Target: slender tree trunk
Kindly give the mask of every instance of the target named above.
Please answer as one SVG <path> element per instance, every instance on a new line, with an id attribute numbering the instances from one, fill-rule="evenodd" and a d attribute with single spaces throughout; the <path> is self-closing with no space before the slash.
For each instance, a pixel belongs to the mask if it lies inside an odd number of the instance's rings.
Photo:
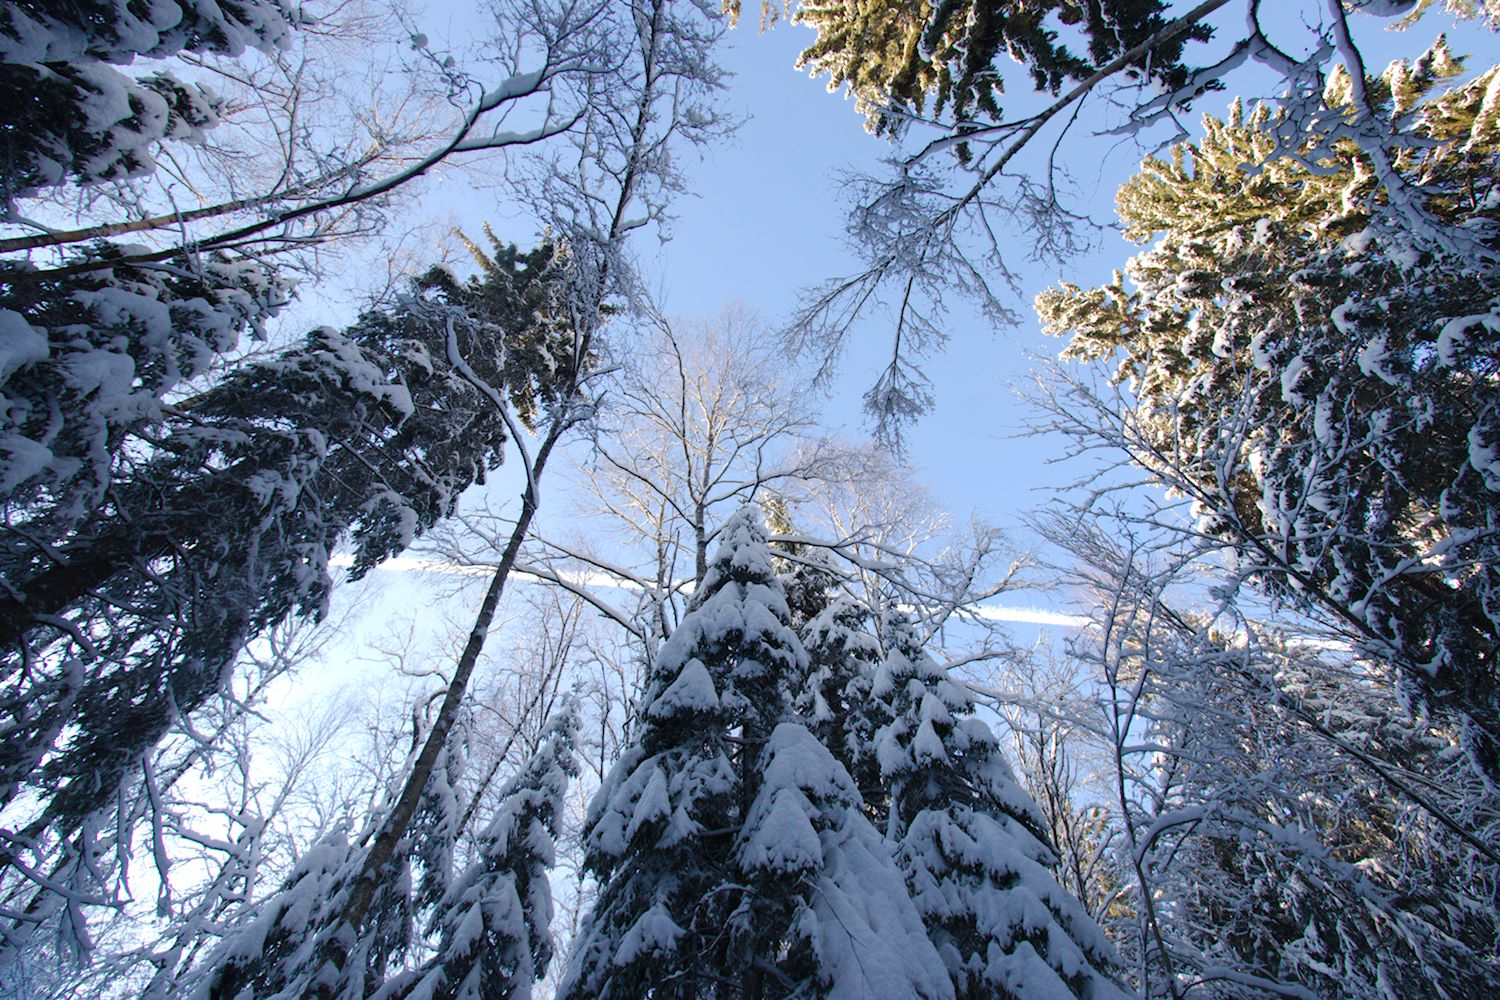
<path id="1" fill-rule="evenodd" d="M 350 945 L 354 942 L 383 875 L 420 804 L 421 798 L 456 718 L 472 674 L 486 642 L 501 597 L 537 508 L 538 498 L 535 489 L 552 450 L 569 423 L 562 414 L 553 423 L 538 450 L 530 471 L 530 482 L 523 495 L 520 513 L 490 581 L 438 714 L 396 802 L 368 850 L 336 925 L 329 928 L 325 946 L 328 959 L 338 970 L 347 966 Z M 325 977 L 305 995 L 316 1000 L 331 1000 L 339 977 Z"/>
<path id="2" fill-rule="evenodd" d="M 693 525 L 695 549 L 695 593 L 700 590 L 706 576 L 707 568 L 707 543 L 705 523 L 706 519 L 705 504 L 700 501 L 695 508 Z"/>

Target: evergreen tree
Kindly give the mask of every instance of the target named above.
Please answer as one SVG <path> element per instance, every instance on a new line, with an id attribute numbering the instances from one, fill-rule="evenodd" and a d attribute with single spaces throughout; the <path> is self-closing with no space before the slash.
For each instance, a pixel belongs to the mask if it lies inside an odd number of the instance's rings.
<path id="1" fill-rule="evenodd" d="M 635 741 L 624 751 L 592 804 L 585 830 L 588 866 L 602 882 L 601 895 L 575 945 L 562 995 L 566 997 L 732 996 L 737 970 L 726 968 L 724 925 L 739 896 L 731 877 L 731 845 L 749 799 L 752 765 L 784 702 L 777 684 L 801 669 L 806 657 L 788 626 L 786 602 L 771 568 L 763 530 L 748 507 L 726 524 L 704 581 L 689 610 L 656 656 Z"/>
<path id="2" fill-rule="evenodd" d="M 342 831 L 324 837 L 303 852 L 278 892 L 253 910 L 248 921 L 225 939 L 208 960 L 209 977 L 186 992 L 194 1000 L 237 1000 L 246 996 L 262 1000 L 292 1000 L 302 995 L 302 988 L 317 976 L 318 930 L 336 914 L 353 874 L 358 853 Z"/>
<path id="3" fill-rule="evenodd" d="M 1321 609 L 1375 660 L 1396 663 L 1407 698 L 1461 722 L 1466 749 L 1479 772 L 1500 784 L 1500 556 L 1493 527 L 1500 476 L 1500 399 L 1494 378 L 1500 321 L 1497 251 L 1500 69 L 1439 94 L 1440 84 L 1460 69 L 1441 39 L 1427 54 L 1364 83 L 1371 99 L 1405 126 L 1389 145 L 1390 171 L 1339 131 L 1351 109 L 1351 78 L 1333 74 L 1313 133 L 1301 138 L 1318 161 L 1285 155 L 1278 136 L 1291 124 L 1262 106 L 1246 115 L 1236 103 L 1227 121 L 1206 120 L 1203 141 L 1176 149 L 1170 163 L 1151 158 L 1117 198 L 1128 236 L 1158 241 L 1106 287 L 1086 290 L 1067 285 L 1038 297 L 1038 308 L 1049 331 L 1072 334 L 1068 356 L 1119 363 L 1115 378 L 1132 382 L 1132 395 L 1114 416 L 1087 425 L 1123 428 L 1116 441 L 1163 483 L 1192 497 L 1203 529 L 1222 539 L 1251 578 L 1280 600 Z"/>
<path id="4" fill-rule="evenodd" d="M 891 793 L 887 833 L 917 908 L 961 998 L 1122 997 L 1128 995 L 1108 974 L 1115 951 L 1080 903 L 1061 888 L 1051 871 L 1056 856 L 1045 840 L 1044 821 L 1036 805 L 1018 785 L 989 727 L 973 715 L 973 698 L 928 657 L 910 624 L 897 612 L 889 616 L 882 634 L 887 650 L 875 694 L 889 696 L 893 718 L 878 734 L 876 751 Z"/>
<path id="5" fill-rule="evenodd" d="M 950 989 L 904 894 L 887 850 L 860 811 L 860 797 L 846 771 L 800 724 L 788 721 L 793 690 L 806 672 L 805 652 L 787 624 L 789 613 L 754 508 L 746 507 L 725 525 L 702 589 L 656 659 L 636 742 L 626 749 L 592 805 L 586 831 L 589 866 L 603 882 L 598 902 L 576 942 L 562 994 L 566 997 L 950 996 Z"/>
<path id="6" fill-rule="evenodd" d="M 442 1000 L 524 1000 L 532 995 L 533 984 L 545 974 L 554 953 L 550 927 L 553 910 L 549 871 L 555 863 L 556 841 L 566 788 L 578 772 L 575 744 L 579 722 L 576 706 L 568 702 L 548 724 L 539 750 L 502 791 L 495 815 L 480 836 L 477 854 L 473 861 L 449 883 L 430 922 L 430 932 L 439 937 L 438 953 L 420 969 L 393 982 L 375 996 Z"/>
<path id="7" fill-rule="evenodd" d="M 841 595 L 801 628 L 800 635 L 811 662 L 808 681 L 797 702 L 798 711 L 821 744 L 847 769 L 874 817 L 884 817 L 886 793 L 874 752 L 875 734 L 889 719 L 889 707 L 872 695 L 881 656 L 879 643 L 869 629 L 870 613 L 862 604 Z"/>
<path id="8" fill-rule="evenodd" d="M 0 556 L 10 591 L 0 602 L 0 631 L 7 646 L 0 790 L 8 801 L 24 788 L 38 793 L 40 806 L 26 836 L 65 835 L 112 797 L 119 782 L 180 712 L 190 712 L 216 689 L 243 643 L 290 614 L 321 615 L 330 585 L 328 557 L 345 536 L 355 545 L 353 576 L 366 572 L 452 511 L 460 493 L 499 463 L 509 434 L 504 405 L 528 414 L 552 403 L 570 365 L 571 337 L 558 306 L 559 264 L 551 247 L 525 254 L 502 247 L 484 275 L 465 283 L 440 270 L 419 281 L 414 295 L 394 310 L 367 314 L 349 331 L 316 330 L 303 346 L 237 370 L 207 392 L 177 404 L 154 449 L 118 475 L 87 523 L 68 532 L 67 518 L 45 509 L 23 520 Z"/>

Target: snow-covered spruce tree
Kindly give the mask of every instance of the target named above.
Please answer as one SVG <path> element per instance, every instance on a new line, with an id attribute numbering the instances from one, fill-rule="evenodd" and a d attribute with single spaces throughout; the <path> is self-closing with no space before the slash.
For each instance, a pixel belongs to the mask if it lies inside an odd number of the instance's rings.
<path id="1" fill-rule="evenodd" d="M 1082 906 L 1059 885 L 1051 870 L 1055 853 L 1045 841 L 1044 822 L 1038 808 L 1017 783 L 989 726 L 973 716 L 973 697 L 928 657 L 910 623 L 898 612 L 889 613 L 882 631 L 886 652 L 875 694 L 889 698 L 893 718 L 877 735 L 876 751 L 890 794 L 887 838 L 893 843 L 912 898 L 961 998 L 1075 997 L 1096 1000 L 1129 996 L 1108 972 L 1116 962 L 1114 949 Z"/>
<path id="2" fill-rule="evenodd" d="M 1500 184 L 1500 69 L 1443 91 L 1460 67 L 1441 41 L 1419 59 L 1392 65 L 1379 80 L 1331 74 L 1315 130 L 1297 141 L 1320 144 L 1315 165 L 1283 154 L 1277 138 L 1291 124 L 1264 107 L 1246 113 L 1235 104 L 1227 121 L 1206 120 L 1203 140 L 1177 148 L 1169 162 L 1151 158 L 1118 195 L 1118 209 L 1132 239 L 1157 241 L 1108 286 L 1087 290 L 1067 285 L 1039 296 L 1037 307 L 1049 331 L 1073 336 L 1066 356 L 1116 366 L 1114 378 L 1131 384 L 1129 397 L 1066 420 L 1081 439 L 1123 449 L 1164 485 L 1192 497 L 1203 529 L 1224 541 L 1250 578 L 1276 597 L 1333 619 L 1371 659 L 1397 664 L 1403 692 L 1414 704 L 1461 721 L 1465 746 L 1478 771 L 1500 785 L 1500 552 L 1494 527 L 1500 483 L 1500 400 L 1495 375 L 1500 345 Z M 1359 99 L 1374 102 L 1404 128 L 1386 144 L 1389 170 L 1342 132 Z M 1071 415 L 1089 410 L 1079 392 L 1061 405 Z M 1414 223 L 1397 210 L 1416 201 L 1422 216 Z"/>
<path id="3" fill-rule="evenodd" d="M 0 173 L 0 219 L 13 216 L 17 200 L 68 182 L 85 185 L 143 175 L 155 168 L 154 148 L 165 140 L 192 142 L 218 122 L 220 100 L 201 85 L 181 83 L 169 71 L 129 76 L 113 68 L 143 58 L 156 61 L 182 52 L 239 56 L 249 47 L 270 53 L 286 46 L 300 17 L 295 5 L 284 0 L 154 0 L 148 3 L 108 0 L 56 3 L 15 0 L 0 11 L 0 136 L 4 136 Z"/>
<path id="4" fill-rule="evenodd" d="M 437 954 L 415 972 L 397 976 L 373 995 L 379 998 L 422 998 L 426 1000 L 525 1000 L 550 963 L 554 949 L 550 928 L 553 910 L 549 871 L 554 864 L 559 821 L 568 784 L 578 773 L 575 745 L 579 721 L 576 705 L 568 701 L 543 731 L 541 748 L 501 792 L 494 816 L 480 836 L 476 857 L 448 885 L 429 922 L 429 932 L 438 938 Z"/>
<path id="5" fill-rule="evenodd" d="M 575 945 L 561 995 L 572 998 L 837 996 L 948 997 L 952 991 L 925 937 L 882 840 L 861 813 L 861 800 L 848 774 L 802 725 L 789 721 L 792 689 L 806 669 L 805 653 L 787 624 L 788 613 L 757 514 L 747 505 L 724 526 L 702 589 L 656 659 L 636 742 L 627 748 L 592 805 L 585 833 L 589 865 L 603 883 L 598 901 Z"/>
<path id="6" fill-rule="evenodd" d="M 321 615 L 329 586 L 328 555 L 345 536 L 355 545 L 354 575 L 367 571 L 450 512 L 460 493 L 499 463 L 509 432 L 504 404 L 528 414 L 550 405 L 570 374 L 571 333 L 558 317 L 556 253 L 544 246 L 527 254 L 501 247 L 486 275 L 463 284 L 441 270 L 419 281 L 412 296 L 395 309 L 368 314 L 347 331 L 316 330 L 303 346 L 242 368 L 208 391 L 177 404 L 154 452 L 121 474 L 93 518 L 71 535 L 47 537 L 45 516 L 14 522 L 37 544 L 21 545 L 16 534 L 0 554 L 10 591 L 0 603 L 0 628 L 6 640 L 0 790 L 7 802 L 23 790 L 37 794 L 38 807 L 22 830 L 43 865 L 49 836 L 66 837 L 103 804 L 179 712 L 190 712 L 217 688 L 244 642 L 291 613 Z"/>
<path id="7" fill-rule="evenodd" d="M 867 607 L 845 596 L 838 596 L 798 631 L 811 663 L 807 682 L 794 703 L 814 735 L 846 768 L 875 817 L 884 816 L 886 790 L 874 751 L 876 731 L 890 721 L 888 704 L 873 697 L 873 685 L 882 660 L 879 642 L 869 628 L 871 616 Z"/>
<path id="8" fill-rule="evenodd" d="M 798 721 L 779 724 L 760 755 L 761 784 L 737 838 L 734 861 L 747 890 L 729 919 L 728 930 L 742 984 L 742 992 L 727 994 L 754 1000 L 767 997 L 818 997 L 852 1000 L 869 997 L 948 999 L 955 989 L 903 884 L 889 846 L 865 815 L 865 802 L 843 765 Z"/>
<path id="9" fill-rule="evenodd" d="M 755 751 L 746 741 L 744 713 L 766 705 L 747 701 L 730 677 L 737 671 L 760 672 L 782 660 L 781 674 L 802 668 L 804 653 L 786 626 L 784 601 L 765 556 L 763 535 L 748 517 L 736 517 L 727 527 L 689 611 L 663 645 L 654 662 L 634 742 L 626 748 L 592 803 L 585 829 L 586 863 L 602 884 L 598 901 L 574 944 L 562 997 L 707 997 L 723 995 L 736 988 L 722 961 L 724 925 L 736 894 L 729 853 L 744 805 L 741 784 Z"/>
<path id="10" fill-rule="evenodd" d="M 321 950 L 325 932 L 337 924 L 364 853 L 336 833 L 310 848 L 278 892 L 249 911 L 247 920 L 183 981 L 194 1000 L 237 1000 L 248 989 L 257 1000 L 295 1000 L 320 987 L 334 997 L 379 1000 L 508 1000 L 528 997 L 552 959 L 550 870 L 555 860 L 555 842 L 564 795 L 577 770 L 575 747 L 578 716 L 568 703 L 547 723 L 540 748 L 502 789 L 491 820 L 479 835 L 471 860 L 455 873 L 433 862 L 435 855 L 452 855 L 458 834 L 449 767 L 436 771 L 420 815 L 385 871 L 383 883 L 348 949 L 347 973 L 338 973 Z M 411 956 L 421 955 L 411 922 L 419 915 L 435 948 L 414 968 Z M 433 898 L 427 886 L 438 886 L 442 894 Z"/>

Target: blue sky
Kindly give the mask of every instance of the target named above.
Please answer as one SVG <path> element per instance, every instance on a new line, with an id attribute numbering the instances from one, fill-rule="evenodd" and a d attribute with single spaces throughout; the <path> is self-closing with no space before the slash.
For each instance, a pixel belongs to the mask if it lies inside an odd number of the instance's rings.
<path id="1" fill-rule="evenodd" d="M 737 302 L 750 305 L 772 326 L 787 320 L 805 286 L 849 271 L 853 259 L 843 243 L 845 172 L 876 169 L 893 147 L 867 134 L 852 102 L 828 92 L 824 83 L 792 68 L 812 33 L 785 22 L 760 35 L 749 17 L 726 38 L 722 62 L 735 74 L 724 102 L 747 120 L 736 136 L 686 167 L 689 193 L 678 202 L 671 241 L 661 244 L 648 235 L 636 244 L 667 313 L 689 319 L 710 316 Z M 1032 369 L 1031 354 L 1056 354 L 1062 343 L 1042 335 L 1031 316 L 1030 297 L 1059 278 L 1089 285 L 1103 280 L 1136 249 L 1106 229 L 1094 251 L 1060 265 L 1025 262 L 1026 233 L 1014 233 L 1023 294 L 1014 304 L 1023 322 L 997 331 L 963 302 L 950 302 L 951 344 L 926 366 L 936 390 L 936 410 L 910 430 L 907 449 L 917 475 L 961 523 L 972 514 L 1009 529 L 1020 548 L 1031 543 L 1018 523 L 1022 513 L 1046 505 L 1049 488 L 1063 487 L 1081 470 L 1046 463 L 1059 450 L 1053 442 L 1014 436 L 1030 412 L 1009 388 Z M 1091 112 L 1064 150 L 1063 161 L 1075 181 L 1074 203 L 1106 226 L 1113 220 L 1113 191 L 1137 167 L 1143 151 L 1140 146 L 1088 134 L 1108 119 Z M 829 428 L 857 438 L 866 430 L 858 402 L 887 348 L 888 328 L 876 314 L 866 320 L 847 356 L 841 378 L 824 408 Z M 355 638 L 367 637 L 375 622 L 417 614 L 419 630 L 436 633 L 434 613 L 466 618 L 466 610 L 432 598 L 450 583 L 428 574 L 376 573 L 370 579 L 382 593 Z M 530 240 L 529 226 L 508 211 L 503 196 L 477 196 L 460 175 L 450 175 L 422 193 L 425 207 L 474 235 L 488 219 L 509 239 Z M 1368 30 L 1364 40 L 1371 67 L 1420 52 L 1452 19 L 1431 15 L 1414 30 L 1399 34 Z M 435 0 L 439 11 L 421 23 L 436 39 L 477 35 L 457 9 L 466 0 Z M 1236 76 L 1227 92 L 1207 98 L 1201 110 L 1221 114 L 1231 95 L 1270 96 L 1266 73 Z M 1470 28 L 1457 33 L 1456 49 L 1476 55 L 1472 65 L 1482 70 L 1496 60 L 1497 36 Z M 551 476 L 542 521 L 567 520 L 569 506 L 558 493 L 564 481 Z M 519 493 L 512 462 L 492 480 L 491 496 L 503 503 Z M 1021 592 L 1005 596 L 1006 605 L 1057 607 L 1064 596 Z M 1302 30 L 1290 20 L 1268 27 L 1297 38 Z M 1029 642 L 1037 630 L 1018 625 L 1016 639 Z M 1280 11 L 1302 9 L 1301 0 L 1286 0 Z"/>
<path id="2" fill-rule="evenodd" d="M 666 313 L 688 319 L 709 317 L 738 302 L 753 307 L 773 327 L 786 321 L 804 287 L 850 271 L 854 261 L 843 240 L 848 172 L 875 171 L 895 147 L 866 133 L 852 102 L 792 66 L 813 33 L 784 20 L 768 33 L 757 32 L 751 11 L 726 38 L 721 60 L 733 75 L 723 103 L 745 122 L 734 137 L 685 166 L 688 193 L 678 201 L 670 242 L 643 234 L 636 247 Z M 1016 436 L 1032 411 L 1011 389 L 1033 369 L 1033 354 L 1055 354 L 1063 344 L 1041 334 L 1031 314 L 1030 297 L 1059 278 L 1089 285 L 1103 280 L 1135 250 L 1110 230 L 1114 190 L 1133 172 L 1146 149 L 1139 143 L 1090 134 L 1113 122 L 1097 103 L 1085 112 L 1060 154 L 1075 187 L 1071 204 L 1103 225 L 1094 250 L 1061 264 L 1026 261 L 1027 233 L 1014 232 L 1022 293 L 1013 304 L 1022 321 L 1012 328 L 995 329 L 964 301 L 949 301 L 951 344 L 925 367 L 935 389 L 936 409 L 908 432 L 908 454 L 917 476 L 961 522 L 973 514 L 1015 531 L 1017 545 L 1028 543 L 1018 521 L 1025 512 L 1046 505 L 1049 489 L 1063 487 L 1081 472 L 1047 463 L 1060 450 L 1054 442 Z M 829 430 L 860 438 L 868 429 L 859 402 L 888 348 L 889 326 L 874 313 L 861 325 L 824 411 Z M 454 188 L 466 188 L 461 176 L 452 176 L 424 195 L 431 205 L 446 205 L 454 223 L 474 235 L 487 219 L 509 238 L 528 240 L 527 224 L 508 212 L 503 198 L 454 197 Z M 1372 68 L 1421 51 L 1440 30 L 1453 29 L 1452 19 L 1437 13 L 1406 33 L 1381 31 L 1382 22 L 1366 18 L 1363 42 Z M 420 24 L 438 43 L 478 37 L 463 0 L 436 0 Z M 1231 77 L 1228 91 L 1206 97 L 1200 110 L 1220 114 L 1232 95 L 1271 96 L 1274 78 L 1252 69 Z M 1283 20 L 1265 25 L 1289 49 L 1307 38 L 1299 20 L 1309 3 L 1286 0 L 1274 7 Z M 1457 51 L 1475 53 L 1480 69 L 1494 61 L 1496 35 L 1471 28 L 1459 32 Z M 1013 107 L 1027 99 L 1024 73 L 1012 72 Z M 496 476 L 495 495 L 511 496 L 509 475 Z"/>
<path id="3" fill-rule="evenodd" d="M 728 36 L 723 60 L 736 75 L 726 103 L 749 116 L 733 140 L 690 170 L 692 196 L 682 199 L 672 241 L 662 247 L 658 264 L 668 312 L 687 316 L 710 315 L 737 300 L 757 309 L 773 327 L 787 321 L 804 287 L 851 270 L 853 258 L 844 243 L 847 179 L 850 171 L 874 171 L 897 150 L 886 140 L 868 135 L 852 101 L 827 91 L 826 81 L 792 69 L 798 54 L 814 38 L 811 30 L 784 22 L 760 34 L 749 17 Z M 936 388 L 937 409 L 909 433 L 908 457 L 944 503 L 962 517 L 974 509 L 1001 523 L 1041 499 L 1032 491 L 1050 475 L 1041 465 L 1046 449 L 1010 437 L 1025 416 L 1007 386 L 1030 367 L 1024 352 L 1051 348 L 1032 323 L 997 331 L 965 302 L 951 301 L 951 350 L 931 360 L 928 370 Z M 857 437 L 868 431 L 859 399 L 878 371 L 887 348 L 889 327 L 877 313 L 864 320 L 845 358 L 841 377 L 824 409 L 829 428 Z M 1111 179 L 1087 193 L 1107 209 L 1115 184 Z M 1038 290 L 1053 274 L 1028 269 Z"/>
<path id="4" fill-rule="evenodd" d="M 850 271 L 852 259 L 843 244 L 845 174 L 850 170 L 878 170 L 880 160 L 896 151 L 887 141 L 867 135 L 851 101 L 827 91 L 824 81 L 792 69 L 797 55 L 813 37 L 811 30 L 784 22 L 759 34 L 749 13 L 740 27 L 729 33 L 723 61 L 736 74 L 726 103 L 749 116 L 735 139 L 689 171 L 691 196 L 680 201 L 673 240 L 662 248 L 658 264 L 668 312 L 691 316 L 712 314 L 735 300 L 752 305 L 773 325 L 786 320 L 802 287 Z M 1046 488 L 1064 485 L 1075 473 L 1046 464 L 1056 445 L 1014 436 L 1030 412 L 1009 387 L 1032 369 L 1032 353 L 1056 354 L 1063 343 L 1042 335 L 1031 314 L 1030 297 L 1061 278 L 1088 285 L 1103 281 L 1137 249 L 1110 230 L 1100 232 L 1094 251 L 1062 264 L 1026 261 L 1027 234 L 1014 232 L 1023 293 L 1014 304 L 1023 322 L 998 331 L 964 302 L 949 302 L 951 344 L 926 367 L 936 389 L 937 408 L 909 434 L 909 456 L 946 505 L 961 517 L 974 510 L 1003 525 L 1015 524 L 1015 515 L 1046 502 Z M 1106 226 L 1113 221 L 1113 191 L 1134 171 L 1147 147 L 1142 143 L 1090 134 L 1113 121 L 1098 101 L 1089 106 L 1062 149 L 1061 161 L 1075 184 L 1072 204 Z M 1375 72 L 1392 58 L 1416 56 L 1442 31 L 1448 31 L 1458 52 L 1474 54 L 1471 66 L 1481 71 L 1496 60 L 1497 36 L 1436 11 L 1403 33 L 1385 30 L 1390 21 L 1357 19 L 1368 64 Z M 887 350 L 888 327 L 874 314 L 864 322 L 825 410 L 830 426 L 858 435 L 865 427 L 858 403 Z M 1304 49 L 1309 36 L 1301 23 L 1322 5 L 1285 0 L 1266 7 L 1264 26 L 1276 42 L 1294 53 Z M 1279 81 L 1253 65 L 1231 77 L 1226 91 L 1203 98 L 1198 111 L 1219 115 L 1232 96 L 1273 97 Z M 1016 67 L 1010 73 L 1016 106 L 1025 100 L 1025 75 Z M 1238 22 L 1222 26 L 1226 38 L 1237 38 Z M 1198 112 L 1184 120 L 1196 128 Z M 1239 18 L 1239 4 L 1225 10 Z"/>

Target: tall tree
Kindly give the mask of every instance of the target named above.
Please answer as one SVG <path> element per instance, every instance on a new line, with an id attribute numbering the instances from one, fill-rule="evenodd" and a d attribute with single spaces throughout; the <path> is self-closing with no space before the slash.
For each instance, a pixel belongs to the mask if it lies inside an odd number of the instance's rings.
<path id="1" fill-rule="evenodd" d="M 719 546 L 689 611 L 656 656 L 635 742 L 622 755 L 592 804 L 585 830 L 589 866 L 602 883 L 600 897 L 575 946 L 562 996 L 593 997 L 732 995 L 736 978 L 751 971 L 729 963 L 724 925 L 737 904 L 730 850 L 756 786 L 754 763 L 779 715 L 785 694 L 778 686 L 805 667 L 805 652 L 786 624 L 787 608 L 766 553 L 764 532 L 748 507 L 721 530 Z"/>
<path id="2" fill-rule="evenodd" d="M 806 668 L 805 652 L 787 625 L 788 612 L 756 513 L 747 506 L 722 529 L 720 545 L 692 607 L 657 658 L 638 742 L 628 748 L 591 807 L 587 830 L 591 866 L 604 883 L 597 905 L 574 950 L 563 996 L 679 996 L 760 998 L 770 995 L 940 997 L 952 995 L 880 838 L 861 813 L 862 801 L 846 771 L 790 713 L 792 690 Z"/>
<path id="3" fill-rule="evenodd" d="M 1465 748 L 1479 773 L 1500 784 L 1500 626 L 1495 531 L 1500 405 L 1493 379 L 1500 326 L 1496 179 L 1500 129 L 1494 110 L 1500 70 L 1443 92 L 1458 65 L 1441 41 L 1420 60 L 1393 65 L 1380 79 L 1330 78 L 1321 130 L 1303 138 L 1317 160 L 1285 155 L 1277 135 L 1290 121 L 1265 107 L 1206 122 L 1203 141 L 1177 148 L 1170 163 L 1152 158 L 1119 195 L 1121 217 L 1136 240 L 1158 240 L 1109 285 L 1090 291 L 1067 285 L 1039 296 L 1038 309 L 1050 332 L 1071 334 L 1068 357 L 1117 364 L 1113 377 L 1133 387 L 1113 425 L 1126 428 L 1130 456 L 1164 483 L 1197 501 L 1202 529 L 1223 540 L 1249 578 L 1288 604 L 1320 606 L 1369 657 L 1396 664 L 1403 690 L 1415 705 L 1461 720 Z M 1359 143 L 1338 137 L 1357 93 L 1406 124 L 1385 167 Z M 1418 195 L 1433 234 L 1377 208 L 1383 193 L 1402 185 Z"/>
<path id="4" fill-rule="evenodd" d="M 907 619 L 892 611 L 882 628 L 886 652 L 874 694 L 890 698 L 891 720 L 877 733 L 875 749 L 890 795 L 887 830 L 912 897 L 961 998 L 1004 997 L 1020 1000 L 1039 995 L 1095 998 L 1128 996 L 1111 976 L 1115 950 L 1079 902 L 1060 887 L 1051 869 L 1057 862 L 1037 806 L 1018 785 L 989 726 L 973 716 L 973 697 L 930 659 Z"/>
<path id="5" fill-rule="evenodd" d="M 557 369 L 566 367 L 573 336 L 558 305 L 563 266 L 550 246 L 525 254 L 500 246 L 485 275 L 463 284 L 442 270 L 427 275 L 400 309 L 369 313 L 347 331 L 315 330 L 304 345 L 242 368 L 208 391 L 177 404 L 156 452 L 120 476 L 82 528 L 52 536 L 46 516 L 12 521 L 12 541 L 0 555 L 11 592 L 0 604 L 0 629 L 8 646 L 3 691 L 7 740 L 0 761 L 4 802 L 24 794 L 34 805 L 8 857 L 13 876 L 44 862 L 56 838 L 66 838 L 114 796 L 119 785 L 179 715 L 192 712 L 219 688 L 244 644 L 291 614 L 321 616 L 327 604 L 330 554 L 346 538 L 355 548 L 354 576 L 366 572 L 452 511 L 462 491 L 498 464 L 514 429 L 482 386 L 496 384 L 527 414 L 557 398 Z"/>

